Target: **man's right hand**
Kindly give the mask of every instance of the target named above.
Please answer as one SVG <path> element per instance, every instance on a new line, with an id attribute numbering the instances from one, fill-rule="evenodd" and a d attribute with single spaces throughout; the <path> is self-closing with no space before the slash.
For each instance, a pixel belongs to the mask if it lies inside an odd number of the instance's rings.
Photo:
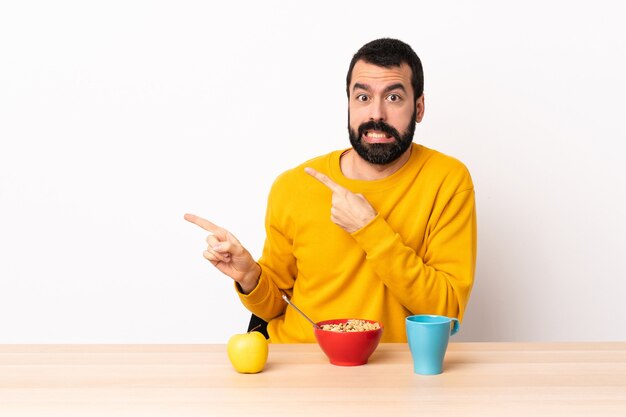
<path id="1" fill-rule="evenodd" d="M 191 214 L 185 214 L 184 219 L 211 233 L 207 237 L 208 246 L 202 255 L 208 260 L 219 270 L 230 277 L 238 283 L 245 294 L 249 293 L 256 287 L 261 272 L 261 268 L 254 260 L 250 254 L 232 234 L 226 230 L 201 217 Z"/>

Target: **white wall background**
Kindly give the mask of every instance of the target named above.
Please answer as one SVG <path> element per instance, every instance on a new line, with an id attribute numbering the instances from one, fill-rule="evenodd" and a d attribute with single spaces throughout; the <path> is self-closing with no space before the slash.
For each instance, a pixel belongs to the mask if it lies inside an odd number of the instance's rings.
<path id="1" fill-rule="evenodd" d="M 416 141 L 462 159 L 473 173 L 479 213 L 479 249 L 476 284 L 458 341 L 500 341 L 625 340 L 626 244 L 626 129 L 624 120 L 626 89 L 626 32 L 621 1 L 527 1 L 388 1 L 296 2 L 267 0 L 211 3 L 202 1 L 2 2 L 0 13 L 0 343 L 220 343 L 245 329 L 249 315 L 238 302 L 230 281 L 202 259 L 205 233 L 182 220 L 185 212 L 198 213 L 231 230 L 257 258 L 264 240 L 263 221 L 267 193 L 276 174 L 309 158 L 349 145 L 346 129 L 345 73 L 352 54 L 367 41 L 388 35 L 410 42 L 425 63 L 427 117 L 416 131 Z"/>

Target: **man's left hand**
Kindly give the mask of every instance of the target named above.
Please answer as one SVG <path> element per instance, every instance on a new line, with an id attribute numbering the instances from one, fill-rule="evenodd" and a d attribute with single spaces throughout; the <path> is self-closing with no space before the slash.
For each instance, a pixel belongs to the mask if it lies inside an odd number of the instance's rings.
<path id="1" fill-rule="evenodd" d="M 327 176 L 311 168 L 307 167 L 305 171 L 330 189 L 332 193 L 331 220 L 336 224 L 347 232 L 352 233 L 360 229 L 371 221 L 378 214 L 362 194 L 356 194 L 334 182 Z"/>

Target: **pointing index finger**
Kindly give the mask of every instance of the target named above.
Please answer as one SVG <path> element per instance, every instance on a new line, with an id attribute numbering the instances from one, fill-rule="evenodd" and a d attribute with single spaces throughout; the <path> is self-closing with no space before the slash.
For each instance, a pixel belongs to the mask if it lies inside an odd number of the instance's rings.
<path id="1" fill-rule="evenodd" d="M 193 214 L 184 214 L 185 221 L 186 220 L 202 228 L 203 229 L 212 233 L 218 233 L 221 229 L 220 227 L 205 219 L 201 217 L 197 216 Z"/>
<path id="2" fill-rule="evenodd" d="M 333 181 L 327 176 L 321 173 L 310 167 L 306 167 L 305 172 L 312 176 L 329 188 L 332 192 L 340 191 L 343 187 Z"/>

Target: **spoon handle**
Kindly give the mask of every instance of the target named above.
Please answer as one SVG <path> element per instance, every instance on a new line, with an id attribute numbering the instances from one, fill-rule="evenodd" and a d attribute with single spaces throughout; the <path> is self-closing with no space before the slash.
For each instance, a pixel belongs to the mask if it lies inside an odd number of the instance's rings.
<path id="1" fill-rule="evenodd" d="M 290 301 L 286 294 L 282 294 L 282 298 L 292 307 L 297 311 L 311 323 L 316 329 L 320 329 L 320 326 L 319 326 L 314 322 L 305 314 L 297 307 Z"/>

